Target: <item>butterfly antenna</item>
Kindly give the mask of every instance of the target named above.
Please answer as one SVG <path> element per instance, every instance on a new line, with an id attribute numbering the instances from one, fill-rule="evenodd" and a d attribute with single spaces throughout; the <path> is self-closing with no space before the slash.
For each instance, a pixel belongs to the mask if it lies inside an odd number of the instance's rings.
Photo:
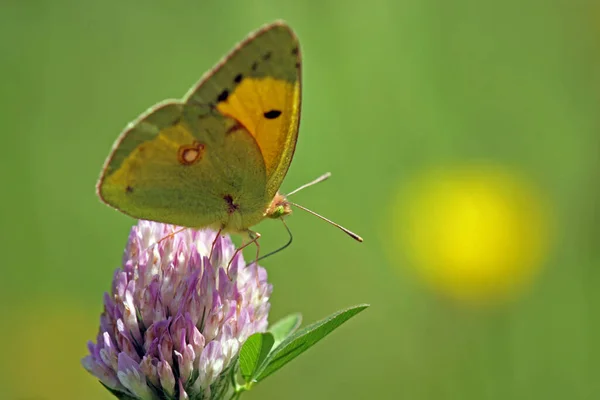
<path id="1" fill-rule="evenodd" d="M 331 177 L 331 173 L 327 172 L 316 179 L 299 187 L 286 195 L 286 197 L 288 197 L 306 188 L 321 182 Z"/>
<path id="2" fill-rule="evenodd" d="M 283 250 L 289 246 L 290 246 L 293 240 L 293 237 L 291 231 L 285 222 L 284 218 L 280 218 L 286 229 L 288 233 L 289 237 L 289 239 L 287 243 L 281 247 L 269 253 L 258 258 L 256 261 L 257 262 L 275 254 Z"/>
<path id="3" fill-rule="evenodd" d="M 338 228 L 347 234 L 354 239 L 359 242 L 363 242 L 363 238 L 344 227 L 328 219 L 305 207 L 299 205 L 295 203 L 287 201 L 287 203 L 303 210 L 321 219 Z M 315 182 L 315 183 L 319 181 L 318 178 Z M 307 184 L 306 186 L 311 184 Z"/>

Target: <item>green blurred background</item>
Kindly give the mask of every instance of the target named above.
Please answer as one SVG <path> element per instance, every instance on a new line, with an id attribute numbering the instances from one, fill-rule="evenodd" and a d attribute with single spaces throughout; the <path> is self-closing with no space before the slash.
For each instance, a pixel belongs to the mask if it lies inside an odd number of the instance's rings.
<path id="1" fill-rule="evenodd" d="M 246 395 L 246 399 L 589 399 L 600 398 L 599 294 L 598 247 L 600 88 L 600 5 L 591 1 L 508 0 L 504 1 L 447 0 L 242 2 L 172 1 L 5 1 L 0 2 L 0 32 L 2 132 L 2 277 L 0 284 L 2 362 L 0 366 L 1 399 L 108 399 L 112 397 L 79 365 L 89 339 L 95 339 L 103 292 L 108 290 L 133 220 L 99 203 L 93 188 L 112 143 L 127 122 L 159 100 L 182 96 L 197 79 L 249 32 L 274 19 L 285 18 L 300 36 L 304 58 L 304 90 L 301 131 L 294 160 L 282 189 L 287 192 L 329 170 L 333 178 L 296 196 L 294 200 L 349 227 L 366 238 L 361 245 L 300 210 L 287 219 L 296 239 L 291 248 L 264 261 L 274 288 L 271 321 L 298 310 L 308 323 L 349 305 L 366 302 L 373 306 Z M 267 221 L 259 226 L 264 250 L 276 248 L 286 238 L 282 225 Z"/>

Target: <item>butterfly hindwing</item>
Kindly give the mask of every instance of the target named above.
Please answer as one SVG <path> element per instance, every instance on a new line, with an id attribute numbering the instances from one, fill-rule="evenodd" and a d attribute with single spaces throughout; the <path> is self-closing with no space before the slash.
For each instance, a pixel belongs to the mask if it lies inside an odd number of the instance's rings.
<path id="1" fill-rule="evenodd" d="M 244 221 L 229 221 L 233 201 L 248 208 L 263 207 L 262 187 L 266 184 L 266 174 L 260 151 L 253 137 L 241 129 L 236 129 L 237 122 L 216 112 L 209 107 L 194 106 L 176 102 L 168 102 L 156 106 L 137 120 L 123 133 L 106 165 L 98 186 L 98 192 L 105 202 L 134 217 L 193 227 L 231 225 L 244 225 Z"/>

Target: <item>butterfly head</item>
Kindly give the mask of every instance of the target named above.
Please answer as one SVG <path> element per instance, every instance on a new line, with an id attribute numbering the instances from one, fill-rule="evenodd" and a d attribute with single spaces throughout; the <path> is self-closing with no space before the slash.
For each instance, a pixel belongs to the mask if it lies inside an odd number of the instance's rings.
<path id="1" fill-rule="evenodd" d="M 340 229 L 358 242 L 363 242 L 363 238 L 358 235 L 338 224 L 298 204 L 287 200 L 287 197 L 279 193 L 277 193 L 265 213 L 265 217 L 274 219 L 283 217 L 291 213 L 291 206 L 294 206 L 303 210 L 319 218 Z M 287 194 L 287 196 L 292 195 L 301 190 L 328 179 L 331 175 L 330 173 L 326 173 L 318 178 L 306 184 Z"/>
<path id="2" fill-rule="evenodd" d="M 284 196 L 279 193 L 277 193 L 268 208 L 265 214 L 266 217 L 274 219 L 280 218 L 289 214 L 292 212 L 291 207 L 287 200 L 285 196 Z"/>

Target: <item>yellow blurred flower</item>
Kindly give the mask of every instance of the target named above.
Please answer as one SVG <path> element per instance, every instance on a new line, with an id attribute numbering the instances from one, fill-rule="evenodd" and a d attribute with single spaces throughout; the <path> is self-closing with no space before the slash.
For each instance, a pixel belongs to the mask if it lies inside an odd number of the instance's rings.
<path id="1" fill-rule="evenodd" d="M 501 301 L 513 297 L 536 275 L 548 250 L 550 217 L 544 200 L 532 186 L 510 171 L 486 165 L 477 165 L 430 172 L 419 177 L 399 194 L 392 205 L 394 243 L 401 243 L 410 263 L 423 279 L 441 293 L 455 299 L 477 304 Z"/>

